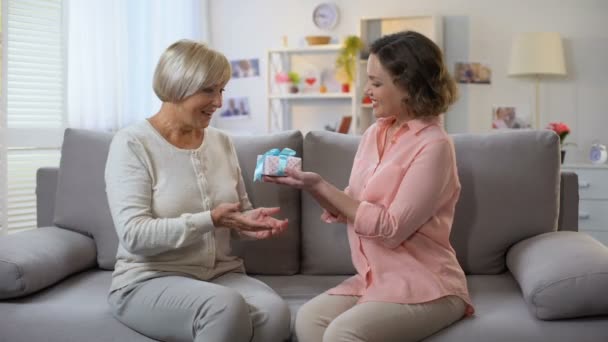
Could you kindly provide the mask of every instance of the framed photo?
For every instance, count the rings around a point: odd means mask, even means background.
[[[531,121],[529,115],[518,114],[517,108],[513,106],[494,106],[492,110],[492,129],[520,129],[531,128]]]
[[[249,101],[247,97],[236,97],[234,98],[229,98],[225,101],[225,105],[220,111],[220,115],[219,115],[221,119],[248,119],[251,117],[250,110]]]
[[[455,64],[455,78],[458,83],[466,83],[487,84],[491,84],[491,70],[489,66],[479,63],[464,63],[460,62]]]
[[[232,77],[235,78],[256,77],[259,76],[259,61],[256,57],[256,59],[247,59],[235,60],[231,61],[232,73]]]

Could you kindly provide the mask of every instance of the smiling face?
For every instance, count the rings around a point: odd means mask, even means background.
[[[209,126],[213,113],[222,106],[224,85],[212,86],[214,87],[204,88],[202,91],[198,92],[175,104],[175,119],[179,122],[179,126],[195,129],[203,129]]]
[[[382,118],[394,116],[399,120],[404,120],[407,116],[407,109],[403,100],[408,96],[406,91],[396,86],[393,81],[393,77],[389,73],[382,65],[376,54],[370,54],[367,65],[367,69],[368,79],[365,86],[365,94],[369,96],[372,101],[373,112],[376,118]]]

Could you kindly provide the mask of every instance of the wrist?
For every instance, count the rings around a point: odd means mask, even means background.
[[[220,224],[219,223],[220,218],[218,212],[217,214],[217,209],[212,209],[210,212],[211,220],[213,225],[216,227]]]
[[[327,182],[324,180],[322,179],[319,181],[310,188],[309,190],[312,194],[319,195],[323,194],[324,193],[326,188],[327,188]]]

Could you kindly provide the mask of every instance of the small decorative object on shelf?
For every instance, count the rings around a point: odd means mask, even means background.
[[[594,142],[591,147],[590,150],[590,154],[589,156],[591,163],[596,164],[605,164],[608,159],[608,153],[606,145],[601,144],[597,142]]]
[[[363,46],[362,40],[358,36],[350,35],[345,39],[336,59],[336,66],[343,75],[343,79],[342,92],[350,92],[350,86],[354,80],[356,67],[355,63],[358,61],[360,51]]]
[[[560,142],[560,147],[562,148],[561,153],[561,163],[563,164],[565,157],[566,152],[563,148],[565,144],[564,143],[565,138],[567,137],[570,132],[570,129],[565,123],[561,122],[550,122],[546,128],[552,130],[559,136]]]
[[[295,71],[291,71],[288,73],[288,77],[291,83],[289,90],[290,93],[298,93],[299,91],[299,84],[301,79],[300,75],[296,72]]]
[[[329,36],[306,36],[305,38],[308,44],[311,45],[325,45],[329,43],[331,39],[331,37]]]
[[[289,92],[289,87],[290,79],[287,73],[281,72],[277,72],[275,75],[275,83],[277,84],[280,93],[285,94]]]
[[[319,88],[317,84],[320,77],[320,73],[318,71],[311,69],[310,69],[305,72],[304,73],[302,78],[304,82],[303,83],[304,88],[303,91],[309,93],[317,93],[319,92]]]

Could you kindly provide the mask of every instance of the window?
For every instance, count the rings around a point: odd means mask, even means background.
[[[2,169],[0,183],[2,187],[0,196],[3,200],[0,210],[2,232],[36,228],[35,172],[40,166],[57,166],[59,161],[59,150],[65,125],[65,36],[63,0],[1,0],[3,44],[2,86],[2,108],[0,126],[2,138],[0,149],[0,161]]]

